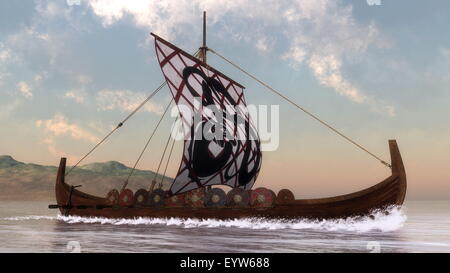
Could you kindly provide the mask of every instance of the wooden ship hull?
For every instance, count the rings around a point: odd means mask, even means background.
[[[400,152],[395,140],[389,140],[392,174],[382,182],[363,190],[349,194],[333,197],[317,199],[302,199],[282,200],[276,198],[273,206],[265,208],[254,208],[250,206],[241,208],[221,207],[217,208],[205,207],[198,208],[186,207],[140,207],[132,206],[122,207],[117,205],[108,207],[106,198],[90,195],[76,189],[65,183],[64,178],[66,163],[66,159],[62,157],[59,168],[55,186],[57,206],[53,208],[59,208],[62,214],[68,216],[119,218],[136,218],[140,217],[159,218],[167,218],[174,217],[178,218],[219,219],[227,219],[257,217],[280,219],[297,219],[301,218],[320,219],[331,219],[370,215],[374,210],[386,208],[390,206],[402,206],[406,193],[406,175]]]

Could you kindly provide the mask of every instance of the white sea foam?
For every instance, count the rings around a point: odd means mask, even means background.
[[[185,228],[216,228],[221,227],[251,229],[265,229],[269,230],[286,229],[302,230],[303,229],[329,231],[344,231],[359,232],[380,231],[385,232],[397,230],[402,227],[407,218],[404,212],[401,208],[393,207],[387,210],[373,212],[370,216],[331,220],[312,220],[308,219],[286,220],[280,220],[257,218],[249,218],[225,220],[187,218],[189,219],[171,218],[148,218],[120,219],[114,219],[94,217],[62,216],[58,216],[57,219],[68,223],[104,224],[119,225],[150,225],[179,226]]]
[[[0,220],[9,221],[19,221],[36,220],[55,220],[59,218],[56,216],[43,216],[33,215],[29,215],[27,216],[22,216],[8,217],[0,218]]]
[[[279,220],[259,218],[248,218],[224,220],[187,218],[189,219],[171,218],[142,218],[142,217],[131,219],[115,219],[96,217],[62,216],[44,216],[34,215],[0,218],[0,220],[7,221],[49,220],[55,220],[62,221],[73,224],[77,223],[94,224],[127,225],[152,225],[175,226],[186,228],[216,228],[221,227],[251,229],[263,229],[270,230],[287,229],[300,230],[305,229],[327,231],[340,231],[361,232],[380,231],[385,232],[397,230],[402,227],[407,218],[402,208],[392,207],[390,209],[381,211],[376,211],[369,216],[361,217],[352,217],[344,219],[326,220],[297,219],[295,220]]]

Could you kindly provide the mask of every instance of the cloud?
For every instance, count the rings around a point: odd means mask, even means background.
[[[52,119],[46,120],[37,120],[35,124],[38,128],[41,128],[51,136],[57,137],[60,136],[67,135],[77,140],[82,140],[94,143],[98,143],[98,137],[83,129],[77,125],[68,122],[67,118],[60,114],[56,114]]]
[[[67,153],[59,149],[57,143],[56,144],[57,137],[64,136],[68,136],[75,140],[81,140],[92,143],[98,143],[99,139],[98,137],[74,123],[70,123],[64,115],[57,113],[52,119],[46,120],[37,120],[35,123],[36,127],[41,129],[45,132],[45,136],[42,142],[46,145],[48,150],[52,155],[60,157],[69,157]],[[70,155],[69,163],[72,164],[78,161],[79,157]]]
[[[73,154],[70,155],[63,151],[58,148],[56,142],[55,144],[55,139],[53,136],[49,136],[45,138],[44,138],[42,142],[43,143],[48,146],[47,147],[48,151],[53,155],[57,157],[63,157],[67,158],[68,163],[66,164],[70,165],[68,166],[73,165],[77,163],[81,157],[72,155]]]
[[[0,44],[0,86],[2,86],[4,82],[4,80],[12,75],[7,67],[7,65],[13,62],[17,59],[10,48],[6,47],[1,41]]]
[[[214,1],[206,0],[154,1],[150,0],[136,1],[104,0],[91,0],[87,4],[102,21],[103,25],[107,27],[120,20],[130,18],[137,27],[156,32],[169,39],[178,31],[189,29],[189,33],[199,28],[199,15],[202,10],[207,10],[209,15],[209,24],[220,22],[221,32],[226,32],[229,38],[243,40],[252,44],[258,50],[264,53],[269,50],[268,41],[272,39],[267,32],[267,26],[282,28],[283,39],[287,41],[288,49],[280,55],[294,67],[305,65],[310,69],[320,84],[334,89],[337,94],[344,96],[353,102],[368,105],[372,110],[390,115],[394,112],[394,107],[385,103],[357,87],[344,73],[345,66],[367,52],[369,47],[384,47],[386,43],[377,27],[372,23],[360,23],[355,20],[351,5],[347,5],[341,1],[313,0],[296,0],[288,2],[276,2],[265,0],[246,1],[242,0],[232,1],[220,0]],[[233,29],[225,23],[231,20],[242,27]],[[246,28],[248,24],[252,29]]]
[[[131,112],[137,107],[147,98],[148,94],[140,92],[134,92],[127,90],[103,90],[98,93],[96,98],[98,110],[102,111],[113,110],[118,110],[122,112]],[[142,110],[155,113],[162,114],[163,108],[159,105],[149,101],[143,106]]]
[[[81,74],[77,76],[77,81],[82,84],[87,84],[91,82],[92,82],[92,78],[90,76],[82,74]]]
[[[33,97],[33,95],[31,87],[26,82],[22,81],[18,83],[17,86],[22,95],[26,98],[29,99]]]
[[[107,0],[95,0],[89,1],[89,5],[95,14],[101,18],[103,25],[108,26],[123,18],[127,15],[131,15],[135,24],[141,27],[151,28],[155,32],[168,38],[172,32],[170,30],[172,26],[178,23],[185,23],[189,18],[194,19],[192,14],[190,17],[188,12],[184,12],[179,8],[189,8],[186,11],[193,9],[186,6],[186,1],[183,0],[179,1],[135,1]]]
[[[10,59],[12,54],[11,55],[11,50],[9,48],[5,48],[1,43],[0,45],[0,62],[5,62]]]
[[[104,133],[105,135],[106,131],[105,127],[101,122],[97,121],[91,121],[87,123],[87,126],[92,129],[103,135]],[[114,126],[112,126],[113,128],[107,128],[113,130],[114,129]]]
[[[353,101],[359,103],[364,103],[367,97],[354,87],[342,76],[341,71],[341,61],[333,55],[326,56],[318,55],[313,55],[309,60],[309,66],[320,83],[330,87],[333,87],[339,95],[345,96],[349,98]]]
[[[37,83],[38,82],[42,81],[43,77],[41,74],[36,74],[38,75],[35,75],[34,79]]]
[[[85,102],[86,92],[83,90],[72,90],[70,91],[69,91],[64,94],[64,98],[73,100],[78,103],[81,104],[82,104]]]
[[[47,145],[47,148],[50,153],[56,156],[61,157],[68,157],[68,155],[64,152],[58,149],[55,143],[54,137],[49,136],[51,137],[46,137],[42,142]]]
[[[381,0],[366,0],[367,4],[370,6],[377,5],[381,5]]]
[[[186,27],[191,30],[199,27],[201,20],[199,16],[203,10],[208,10],[208,23],[215,23],[227,16],[237,14],[241,17],[254,18],[275,18],[279,16],[266,6],[270,6],[277,9],[278,4],[267,0],[256,0],[252,1],[242,0],[236,0],[232,1],[226,0],[176,0],[178,1],[164,0],[157,1],[149,0],[133,1],[111,0],[91,0],[87,2],[93,13],[101,19],[104,26],[109,26],[120,20],[131,18],[136,26],[157,33],[163,37],[170,38],[177,34],[183,33]]]
[[[11,113],[12,113],[21,105],[22,101],[21,99],[17,99],[13,101],[3,105],[0,105],[0,119],[4,119],[9,117]]]
[[[11,76],[11,73],[5,72],[4,72],[0,70],[0,87],[4,84],[4,80],[10,76]]]
[[[294,67],[306,63],[320,84],[334,89],[336,93],[347,98],[356,103],[368,105],[371,110],[391,116],[395,115],[395,108],[379,99],[365,93],[353,83],[343,72],[346,61],[353,61],[365,53],[370,46],[384,47],[386,43],[375,25],[371,23],[364,25],[359,23],[354,19],[351,6],[343,6],[334,1],[317,0],[313,1],[296,1],[296,5],[283,13],[289,23],[286,30],[293,38],[290,42],[290,48],[283,58],[290,61]]]
[[[4,41],[9,48],[13,49],[16,56],[19,61],[25,63],[30,63],[30,59],[40,59],[47,64],[58,66],[57,69],[63,69],[58,62],[61,57],[67,55],[70,44],[67,40],[71,39],[70,34],[73,33],[72,28],[65,28],[65,32],[53,26],[59,26],[63,22],[53,23],[52,17],[57,11],[50,7],[48,12],[42,12],[40,7],[44,1],[36,1],[36,7],[37,13],[30,19],[30,23],[22,25],[19,31],[5,37]],[[53,6],[54,2],[49,2],[47,6]]]
[[[266,38],[261,38],[257,40],[255,46],[259,51],[263,53],[267,53],[269,50],[269,45]]]

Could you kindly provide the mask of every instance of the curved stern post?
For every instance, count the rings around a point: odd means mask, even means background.
[[[402,205],[404,201],[406,193],[407,183],[406,174],[404,166],[402,159],[396,140],[389,140],[389,145],[391,160],[392,176],[397,176],[399,180],[399,192],[398,197],[396,203],[398,205]]]

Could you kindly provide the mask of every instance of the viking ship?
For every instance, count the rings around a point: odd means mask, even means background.
[[[389,140],[390,164],[384,161],[333,127],[226,58],[206,46],[206,16],[204,12],[203,21],[203,44],[193,56],[153,33],[157,59],[166,81],[76,164],[66,173],[66,158],[61,158],[57,174],[55,190],[57,204],[48,206],[60,210],[63,215],[73,215],[87,217],[128,218],[145,217],[205,218],[226,219],[256,217],[290,219],[303,218],[326,219],[368,215],[375,210],[402,205],[406,194],[406,175],[400,152],[396,140]],[[271,190],[261,187],[253,189],[262,163],[261,142],[256,128],[247,109],[243,86],[206,63],[207,52],[214,53],[294,106],[301,110],[379,161],[390,169],[390,175],[384,180],[366,189],[345,195],[316,199],[296,199],[291,190],[283,189],[276,194]],[[162,119],[173,100],[176,104],[179,112],[178,118],[184,131],[184,144],[182,158],[178,172],[169,190],[165,191],[153,180],[148,189],[139,189],[134,193],[127,188],[128,178],[120,190],[112,189],[104,196],[94,196],[78,190],[77,186],[66,184],[66,177],[76,166],[115,131],[119,128],[157,92],[167,83],[170,90],[172,99],[161,118]],[[232,113],[220,119],[212,114],[211,108]],[[213,137],[208,139],[201,134],[210,122],[216,125],[209,127]],[[227,194],[219,185],[232,188]],[[134,167],[142,156],[144,149]]]

